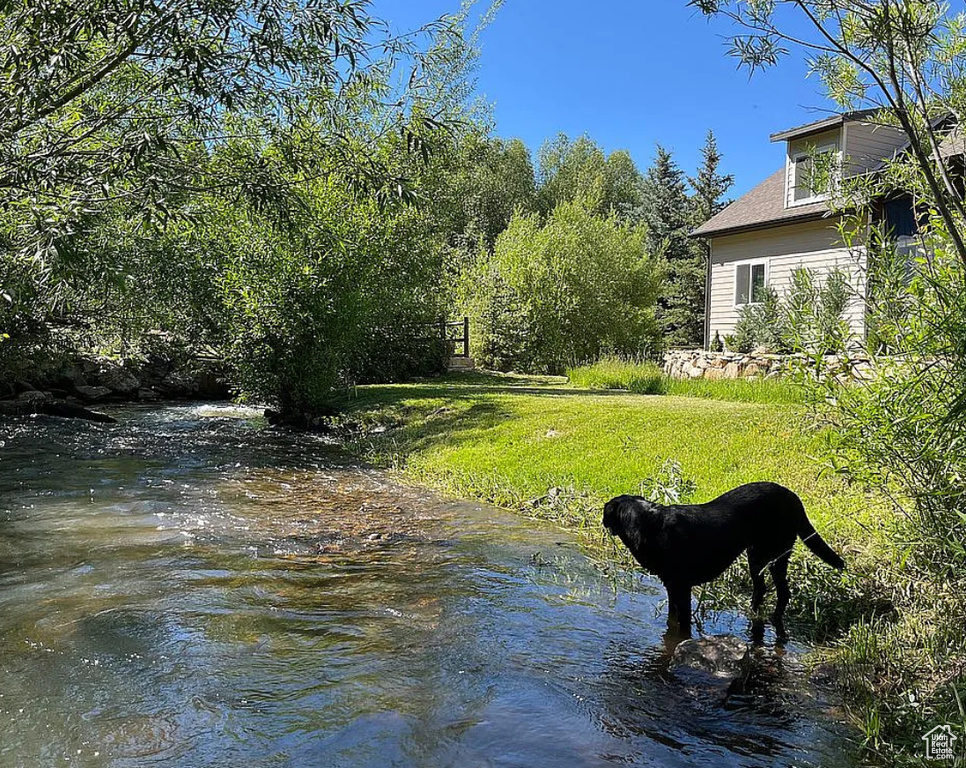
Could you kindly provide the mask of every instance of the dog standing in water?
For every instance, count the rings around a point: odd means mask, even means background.
[[[689,636],[691,627],[691,591],[694,586],[714,580],[746,550],[753,584],[752,609],[757,615],[766,591],[764,571],[770,572],[778,594],[772,622],[779,637],[785,637],[783,615],[790,597],[787,569],[794,542],[799,537],[814,554],[834,568],[845,569],[844,561],[819,535],[807,518],[803,504],[794,492],[778,484],[767,482],[758,482],[740,486],[705,504],[664,506],[636,496],[624,495],[610,500],[604,507],[603,526],[621,539],[644,569],[658,577],[665,586],[668,597],[668,627]]]

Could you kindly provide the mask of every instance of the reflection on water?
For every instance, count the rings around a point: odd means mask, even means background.
[[[443,501],[351,464],[319,438],[271,429],[251,411],[213,407],[118,408],[119,425],[88,424],[41,417],[0,423],[0,766],[596,766],[600,765],[841,766],[850,763],[848,742],[811,693],[788,656],[740,696],[718,699],[683,685],[667,672],[658,589],[640,579],[615,591],[583,558],[566,535],[493,509]]]

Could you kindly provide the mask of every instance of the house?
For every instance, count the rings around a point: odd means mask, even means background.
[[[760,300],[764,288],[774,289],[780,296],[789,289],[795,269],[804,267],[812,271],[818,281],[836,267],[849,275],[855,294],[844,316],[852,332],[860,338],[865,335],[865,250],[860,248],[849,249],[843,242],[839,232],[840,216],[831,214],[827,195],[815,191],[809,181],[816,167],[833,167],[843,178],[871,172],[909,145],[903,131],[874,123],[874,112],[869,110],[833,116],[771,135],[771,141],[785,144],[785,166],[691,233],[709,239],[711,256],[708,268],[705,315],[705,348],[717,333],[722,338],[733,333],[742,307]],[[875,215],[885,218],[888,229],[897,237],[912,237],[917,229],[910,198],[899,196],[894,200],[879,202]]]

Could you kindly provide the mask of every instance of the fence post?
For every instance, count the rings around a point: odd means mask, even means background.
[[[463,321],[463,337],[464,347],[463,349],[464,357],[470,358],[469,343],[470,338],[469,335],[469,320],[468,316],[464,316]]]

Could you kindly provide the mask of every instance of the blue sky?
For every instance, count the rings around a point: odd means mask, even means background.
[[[750,76],[726,55],[726,36],[731,29],[723,20],[708,21],[681,0],[508,0],[481,37],[482,53],[477,74],[478,91],[492,107],[498,136],[521,138],[534,153],[545,140],[562,131],[573,137],[585,133],[607,150],[628,149],[642,172],[651,162],[658,142],[672,151],[677,162],[690,174],[695,169],[707,129],[713,129],[724,157],[723,171],[735,174],[734,194],[742,194],[782,165],[782,147],[769,143],[769,134],[825,116],[832,107],[822,94],[819,80],[807,77],[803,61],[787,58],[777,68]],[[374,0],[374,12],[398,30],[412,29],[459,8],[459,0]]]

